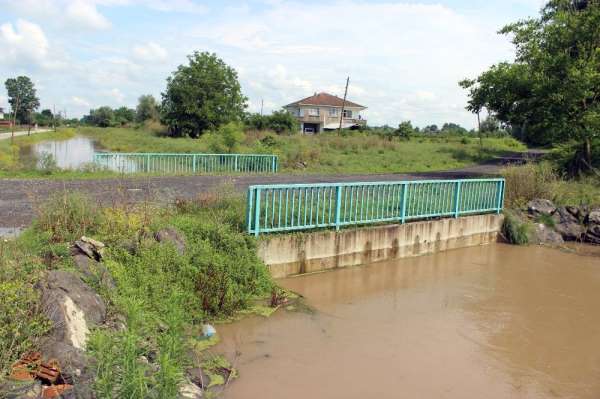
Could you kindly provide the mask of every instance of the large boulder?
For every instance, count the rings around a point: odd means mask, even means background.
[[[562,224],[575,223],[579,224],[579,218],[576,216],[565,207],[558,207],[552,216],[556,224]]]
[[[596,225],[600,225],[600,208],[595,208],[590,211],[585,220],[586,224],[592,227]]]
[[[103,323],[106,317],[106,305],[100,296],[93,290],[75,273],[59,270],[49,272],[44,280],[38,283],[37,287],[41,292],[41,300],[43,312],[53,324],[52,332],[41,344],[41,351],[45,358],[58,360],[61,367],[61,374],[69,384],[73,385],[72,397],[83,398],[93,398],[92,386],[94,375],[94,369],[93,360],[86,356],[85,349],[89,332],[92,327]]]
[[[44,313],[53,323],[53,329],[52,336],[58,341],[64,342],[78,349],[85,349],[86,342],[90,327],[103,323],[106,316],[106,306],[101,297],[86,284],[75,274],[60,270],[50,271],[43,282],[38,283],[38,287],[41,291],[41,301]]]
[[[155,240],[161,243],[169,243],[175,246],[178,252],[181,256],[185,252],[186,246],[185,240],[182,234],[172,227],[168,227],[160,230],[154,234]]]
[[[566,222],[555,225],[555,229],[562,237],[566,241],[580,241],[585,233],[585,227],[578,223],[570,222]]]
[[[535,244],[558,245],[563,244],[564,241],[561,235],[553,229],[543,224],[539,223],[535,225],[535,230],[530,238],[530,242]]]
[[[596,225],[590,225],[584,236],[584,241],[585,241],[592,244],[600,245],[600,224]]]
[[[527,204],[529,214],[535,217],[542,215],[552,215],[556,210],[556,206],[550,201],[546,199],[534,199]]]

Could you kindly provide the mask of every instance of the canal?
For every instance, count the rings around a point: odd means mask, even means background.
[[[521,247],[493,244],[414,258],[279,280],[280,284],[302,295],[313,311],[279,311],[267,319],[256,317],[217,327],[223,342],[213,351],[224,353],[240,370],[240,378],[227,386],[227,398],[481,398],[600,398],[600,250],[588,247],[579,254],[541,247]]]

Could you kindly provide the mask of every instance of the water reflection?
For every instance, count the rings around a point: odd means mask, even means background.
[[[56,162],[58,167],[62,169],[76,169],[93,162],[94,152],[99,150],[100,148],[92,139],[85,137],[78,136],[67,140],[51,141],[46,141],[35,144],[31,146],[32,155],[39,159],[43,158],[44,154],[48,154],[52,156]]]
[[[600,319],[596,317],[600,296],[600,263],[597,257],[586,257],[544,248],[522,248],[503,245],[490,245],[394,262],[282,280],[281,284],[300,293],[318,310],[315,314],[277,313],[270,319],[248,319],[236,324],[219,326],[223,341],[218,349],[235,359],[237,351],[241,378],[228,387],[227,397],[298,398],[326,398],[370,397],[521,398],[570,397],[597,399],[600,395]]]

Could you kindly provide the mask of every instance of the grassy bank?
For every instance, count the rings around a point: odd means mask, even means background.
[[[219,131],[207,134],[198,139],[159,137],[147,129],[97,128],[80,128],[79,133],[96,138],[102,146],[111,151],[126,152],[212,152],[273,153],[279,156],[283,173],[360,173],[419,172],[457,168],[479,162],[510,151],[522,151],[526,148],[514,139],[507,137],[483,138],[483,150],[480,155],[479,141],[474,137],[446,136],[435,137],[423,136],[412,137],[408,140],[395,139],[391,141],[383,137],[356,132],[343,136],[338,136],[334,133],[321,134],[313,136],[297,135],[276,135],[266,132],[243,132],[240,127],[225,127]]]
[[[195,153],[246,153],[275,154],[280,156],[281,173],[305,173],[320,174],[349,173],[387,173],[422,172],[458,168],[477,163],[510,151],[521,151],[526,147],[510,137],[491,137],[483,139],[483,150],[480,151],[479,141],[476,137],[446,136],[417,136],[406,140],[396,139],[390,140],[380,136],[356,132],[343,136],[328,133],[314,136],[294,135],[277,135],[268,132],[244,131],[240,126],[227,125],[198,139],[164,137],[156,134],[156,130],[151,127],[133,128],[101,128],[83,127],[33,135],[29,137],[16,137],[12,146],[10,140],[0,141],[0,177],[90,178],[115,176],[117,174],[87,166],[81,170],[61,171],[49,164],[45,167],[37,167],[34,160],[22,156],[27,146],[43,140],[60,140],[70,138],[77,134],[93,138],[106,150],[118,152]]]
[[[35,224],[15,241],[0,242],[0,382],[13,361],[25,351],[37,347],[41,336],[48,332],[50,325],[40,313],[39,293],[34,287],[47,270],[65,269],[78,272],[69,254],[70,243],[84,234],[106,243],[104,263],[117,287],[110,289],[100,280],[92,279],[87,282],[100,293],[109,307],[109,321],[107,325],[92,331],[87,352],[97,360],[97,373],[94,389],[98,398],[126,397],[130,398],[175,397],[187,367],[197,367],[213,358],[200,350],[201,323],[229,316],[241,310],[250,308],[270,295],[274,285],[265,266],[257,257],[254,240],[242,232],[243,220],[243,203],[227,189],[226,195],[214,194],[168,208],[155,208],[151,206],[123,206],[101,209],[84,197],[62,193],[40,208]],[[153,233],[168,226],[184,234],[186,249],[182,254],[174,245],[156,242]],[[127,328],[114,329],[115,320],[121,320]]]

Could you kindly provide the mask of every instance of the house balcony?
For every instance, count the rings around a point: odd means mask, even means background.
[[[340,116],[318,115],[303,115],[301,116],[297,116],[298,120],[303,123],[309,123],[322,124],[326,126],[330,126],[334,125],[339,126],[340,120]],[[343,126],[356,125],[363,126],[367,123],[366,119],[358,118],[343,118],[342,123]]]

